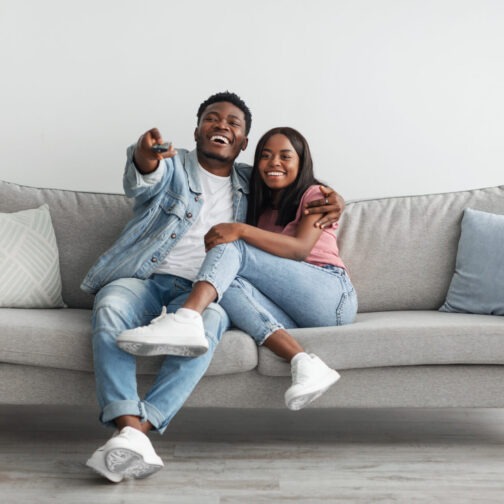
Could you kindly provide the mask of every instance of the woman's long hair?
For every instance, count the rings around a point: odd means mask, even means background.
[[[250,193],[248,202],[247,223],[253,225],[257,225],[258,220],[263,211],[272,206],[272,193],[260,176],[258,168],[263,150],[268,140],[275,134],[281,134],[287,137],[294,148],[299,157],[299,170],[296,180],[283,190],[278,209],[277,225],[285,226],[294,219],[302,196],[311,185],[319,185],[320,183],[315,177],[313,171],[313,164],[309,146],[305,138],[295,129],[288,127],[277,127],[266,132],[260,139],[255,150],[254,163],[250,184]]]

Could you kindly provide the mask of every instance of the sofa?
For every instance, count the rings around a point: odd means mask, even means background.
[[[355,323],[348,326],[298,329],[292,331],[309,352],[316,353],[341,373],[341,380],[309,408],[377,407],[504,407],[504,317],[497,315],[438,311],[444,304],[454,276],[464,211],[469,208],[502,216],[504,212],[504,186],[488,188],[440,194],[383,198],[348,202],[338,230],[340,251],[358,293],[359,311]],[[47,205],[54,232],[63,307],[0,307],[0,403],[7,404],[96,405],[93,372],[90,323],[93,298],[79,288],[86,272],[99,255],[110,246],[131,215],[131,202],[121,195],[28,187],[0,181],[0,213],[9,214]],[[239,330],[231,329],[224,334],[205,376],[192,394],[184,407],[241,408],[284,408],[283,395],[290,382],[290,366],[265,348],[257,348],[252,339]],[[140,391],[147,390],[163,357],[138,358],[137,372]],[[299,302],[304,304],[303,293],[299,293]]]

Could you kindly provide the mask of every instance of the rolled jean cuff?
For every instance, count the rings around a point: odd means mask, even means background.
[[[165,417],[155,406],[145,401],[142,403],[146,413],[147,419],[153,426],[156,431],[162,434],[166,428],[168,424],[166,421]]]
[[[203,274],[205,275],[201,275],[197,276],[193,283],[194,284],[198,282],[206,282],[213,286],[217,293],[217,298],[214,302],[218,303],[220,302],[224,293],[215,283],[214,279],[210,276],[207,274]]]
[[[280,324],[274,324],[270,325],[267,331],[263,337],[261,338],[258,337],[254,338],[256,342],[257,345],[260,346],[264,345],[265,341],[276,331],[284,329],[284,328],[285,327]]]
[[[117,401],[110,403],[104,407],[100,417],[101,422],[106,425],[115,427],[113,420],[121,416],[128,415],[139,417],[142,422],[147,420],[146,411],[141,401],[129,400],[123,400],[121,401]]]

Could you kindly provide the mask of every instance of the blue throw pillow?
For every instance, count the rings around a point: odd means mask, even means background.
[[[439,311],[481,314],[504,315],[504,216],[466,208],[464,212],[461,227],[461,234],[456,259],[455,272],[450,285],[445,302]]]

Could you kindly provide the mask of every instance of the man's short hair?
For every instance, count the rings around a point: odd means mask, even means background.
[[[252,116],[250,110],[243,100],[239,96],[234,93],[227,91],[217,93],[211,96],[200,105],[197,113],[198,125],[200,121],[204,111],[210,105],[214,103],[224,102],[228,102],[234,105],[238,108],[244,113],[246,126],[245,125],[246,134],[247,136],[251,128]]]

